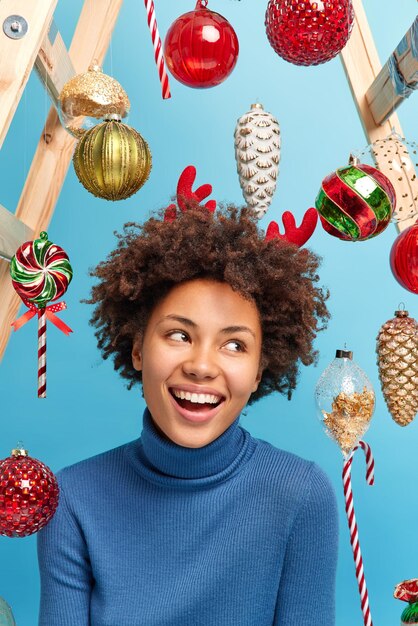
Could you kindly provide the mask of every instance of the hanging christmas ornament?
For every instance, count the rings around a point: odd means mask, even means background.
[[[37,532],[48,523],[53,516],[58,505],[59,495],[58,483],[54,475],[48,467],[40,461],[29,456],[27,451],[18,445],[16,449],[12,450],[11,456],[0,461],[0,535],[11,537],[24,537]]]
[[[395,191],[389,180],[378,170],[368,165],[359,163],[357,158],[351,157],[349,165],[338,169],[330,174],[322,181],[322,185],[315,202],[324,230],[334,236],[347,241],[361,241],[369,239],[378,235],[388,226],[396,203]]]
[[[164,43],[164,53],[167,65],[173,76],[180,82],[190,87],[197,88],[207,88],[215,86],[224,81],[234,69],[238,58],[239,46],[237,35],[228,20],[221,15],[207,8],[208,0],[197,0],[195,9],[182,15],[172,24],[167,33]]]
[[[98,64],[92,64],[85,73],[79,74],[70,79],[64,86],[59,96],[60,118],[66,130],[78,138],[88,129],[95,125],[98,120],[112,113],[116,113],[122,117],[126,117],[130,108],[130,104],[127,94],[118,81],[104,73]]]
[[[253,208],[257,218],[263,217],[271,203],[276,187],[276,183],[279,170],[280,152],[280,128],[277,119],[271,114],[265,111],[262,104],[251,104],[251,110],[238,119],[234,134],[235,142],[235,155],[240,184],[246,204]]]
[[[418,295],[418,222],[417,222],[402,232],[395,240],[392,246],[390,256],[390,263],[393,275],[398,282],[406,289]]]
[[[391,416],[401,426],[406,426],[413,420],[418,411],[418,324],[416,320],[410,317],[407,310],[397,310],[394,317],[383,324],[378,333],[376,350],[378,358],[379,375],[383,394]]]
[[[154,50],[155,64],[156,62],[161,85],[163,99],[169,99],[171,96],[168,78],[165,66],[162,48],[162,44],[155,14],[155,9],[153,0],[144,0],[145,6],[147,13],[147,21],[150,32]]]
[[[12,611],[10,607],[4,599],[0,597],[0,626],[16,626],[16,624]]]
[[[354,14],[351,0],[339,0],[335,2],[331,0],[269,0],[265,18],[266,31],[269,42],[277,54],[287,61],[297,65],[315,65],[326,62],[336,56],[347,43],[353,26]]]
[[[135,129],[122,123],[120,116],[111,115],[103,122],[86,132],[77,144],[73,158],[74,168],[78,178],[82,184],[89,192],[98,197],[113,201],[125,199],[136,193],[148,179],[152,163],[151,154],[147,143]]]
[[[362,163],[373,158],[376,162],[375,168],[384,170],[387,177],[398,190],[396,211],[392,221],[401,222],[418,215],[418,179],[415,168],[418,164],[418,144],[408,141],[393,130],[386,138],[379,139],[355,153]]]
[[[374,485],[374,462],[371,450],[367,443],[360,439],[368,429],[375,408],[375,395],[371,384],[367,376],[352,359],[352,352],[345,350],[337,350],[335,359],[325,370],[319,379],[315,391],[315,396],[318,413],[328,435],[337,442],[344,456],[343,471],[342,475],[345,500],[345,506],[350,534],[350,540],[354,558],[364,626],[372,626],[372,622],[357,525],[354,508],[351,478],[351,467],[355,452],[359,447],[364,451],[366,459],[366,479],[369,485]]]
[[[326,432],[340,447],[344,457],[347,458],[369,427],[375,405],[375,396],[372,385],[364,372],[352,359],[352,352],[344,350],[337,350],[335,359],[325,370],[319,379],[315,391],[315,398],[320,417]]]
[[[418,579],[409,579],[400,583],[395,587],[394,598],[399,599],[403,601],[408,602],[408,606],[404,610],[401,616],[401,626],[408,625],[418,625]]]
[[[63,249],[50,241],[46,232],[40,232],[40,238],[33,241],[28,241],[21,245],[11,260],[10,269],[13,287],[29,310],[12,324],[15,332],[36,315],[38,316],[38,397],[46,398],[46,321],[50,321],[67,335],[73,331],[54,314],[67,308],[65,302],[61,302],[54,305],[47,306],[48,302],[58,299],[65,293],[72,278],[73,274],[68,256]]]

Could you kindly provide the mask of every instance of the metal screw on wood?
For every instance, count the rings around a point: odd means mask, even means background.
[[[3,24],[3,32],[10,38],[15,39],[19,39],[23,37],[27,32],[28,28],[28,24],[26,20],[22,16],[16,15],[9,15],[5,20]]]

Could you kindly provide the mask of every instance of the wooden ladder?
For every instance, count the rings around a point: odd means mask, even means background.
[[[11,324],[16,318],[21,301],[12,287],[9,272],[9,263],[16,250],[23,242],[37,237],[42,230],[47,230],[71,160],[75,140],[61,125],[57,112],[58,97],[64,84],[74,75],[85,71],[94,59],[102,65],[123,0],[85,0],[69,51],[67,51],[53,20],[53,14],[58,0],[0,0],[0,29],[9,16],[22,16],[29,27],[26,34],[17,40],[0,33],[0,149],[7,133],[31,71],[35,67],[43,81],[53,104],[50,110],[15,212],[11,212],[0,205],[0,360],[3,356],[11,331]],[[387,137],[393,128],[402,136],[402,130],[395,112],[381,124],[375,122],[366,97],[367,91],[379,74],[381,66],[361,0],[353,0],[356,17],[352,35],[341,55],[345,70],[365,133],[369,143]],[[404,193],[403,182],[395,184],[396,195]],[[414,218],[402,222],[402,230],[414,222]],[[12,18],[12,28],[16,31],[22,26]],[[385,163],[381,162],[378,167],[385,173]]]

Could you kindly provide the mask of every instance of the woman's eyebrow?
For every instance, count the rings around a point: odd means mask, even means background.
[[[160,323],[165,321],[166,320],[171,320],[176,321],[187,326],[191,328],[196,328],[197,324],[191,320],[187,318],[183,317],[172,314],[164,317],[160,322]]]
[[[240,325],[233,325],[222,329],[220,332],[223,334],[231,334],[239,332],[246,332],[250,334],[255,338],[257,338],[253,330],[248,327]],[[197,324],[188,318],[187,318],[173,314],[171,314],[164,317],[159,323],[161,323],[167,320],[172,320],[185,325],[191,328],[197,328]]]
[[[253,330],[248,327],[244,326],[230,326],[221,330],[222,335],[223,334],[228,334],[240,332],[247,332],[251,334],[255,339],[257,337],[256,336]]]

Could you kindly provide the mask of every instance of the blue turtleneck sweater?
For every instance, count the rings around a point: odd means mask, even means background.
[[[140,439],[62,470],[58,475],[61,491],[60,504],[52,521],[37,536],[42,589],[39,626],[334,626],[335,575],[337,555],[337,514],[334,493],[326,476],[316,465],[254,438],[235,421],[218,439],[201,448],[184,448],[164,438],[155,427],[150,414],[146,410]]]

